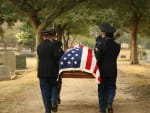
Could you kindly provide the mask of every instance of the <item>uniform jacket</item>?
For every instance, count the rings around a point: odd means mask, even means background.
[[[63,54],[62,49],[60,49],[60,47],[58,43],[58,41],[52,41],[52,42],[48,40],[44,40],[44,42],[43,40],[37,48],[38,60],[38,77],[41,78],[48,78],[52,80],[56,80],[58,77],[58,66],[59,60],[62,54]]]
[[[115,42],[111,36],[111,38],[107,37],[102,40],[98,40],[101,41],[98,45],[96,42],[95,51],[94,49],[96,58],[98,60],[98,64],[100,69],[100,73],[103,79],[103,77],[116,77],[117,75],[117,58],[120,51],[120,45]]]

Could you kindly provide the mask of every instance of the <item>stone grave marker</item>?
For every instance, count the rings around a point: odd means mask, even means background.
[[[11,76],[11,72],[10,67],[4,65],[0,65],[0,80],[11,80],[12,79]]]
[[[0,52],[0,65],[4,64],[3,63],[3,56]]]
[[[148,52],[147,53],[147,62],[149,62],[150,64],[150,51]]]
[[[12,52],[7,51],[3,53],[3,65],[10,67],[11,72],[11,76],[15,75],[16,67],[16,57],[14,53]]]
[[[26,56],[20,55],[16,55],[16,69],[25,69],[26,67]]]

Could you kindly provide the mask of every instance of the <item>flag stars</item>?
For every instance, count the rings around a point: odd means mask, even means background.
[[[66,55],[69,56],[71,56],[71,54]]]
[[[74,49],[70,49],[70,50],[65,53],[67,54],[63,54],[65,55],[61,58],[60,67],[60,69],[66,68],[66,69],[74,67],[74,68],[78,68],[79,67],[80,68],[81,57],[82,55],[82,50],[79,48],[72,48]]]
[[[66,63],[71,64],[71,62],[69,61]]]
[[[67,60],[66,56],[65,58],[64,56],[64,60]]]
[[[78,55],[79,54],[75,54],[76,58]]]
[[[75,53],[75,51],[71,51],[71,53]]]
[[[71,60],[74,60],[76,58],[72,57],[71,56]]]
[[[74,60],[74,64],[77,64],[79,62],[75,61]]]
[[[61,62],[61,65],[63,65],[63,62]]]

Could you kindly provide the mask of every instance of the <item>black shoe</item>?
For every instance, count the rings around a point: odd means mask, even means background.
[[[61,104],[61,99],[59,97],[57,100],[58,105],[59,104]]]
[[[108,109],[108,113],[113,113],[113,109]]]
[[[58,110],[58,105],[57,104],[53,104],[52,106],[52,110],[53,112],[57,112]]]
[[[99,113],[106,113],[106,111],[104,111],[100,110]]]
[[[112,104],[109,104],[107,105],[108,113],[113,113],[113,109]]]

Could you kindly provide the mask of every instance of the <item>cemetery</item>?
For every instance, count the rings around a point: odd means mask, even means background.
[[[149,113],[150,111],[150,28],[150,0],[0,0],[1,5],[0,10],[0,113]]]
[[[27,68],[26,65],[26,56],[22,55],[15,55],[15,53],[10,51],[3,51],[5,52],[1,52],[0,55],[0,80],[12,80],[16,78],[16,70],[22,70]]]

